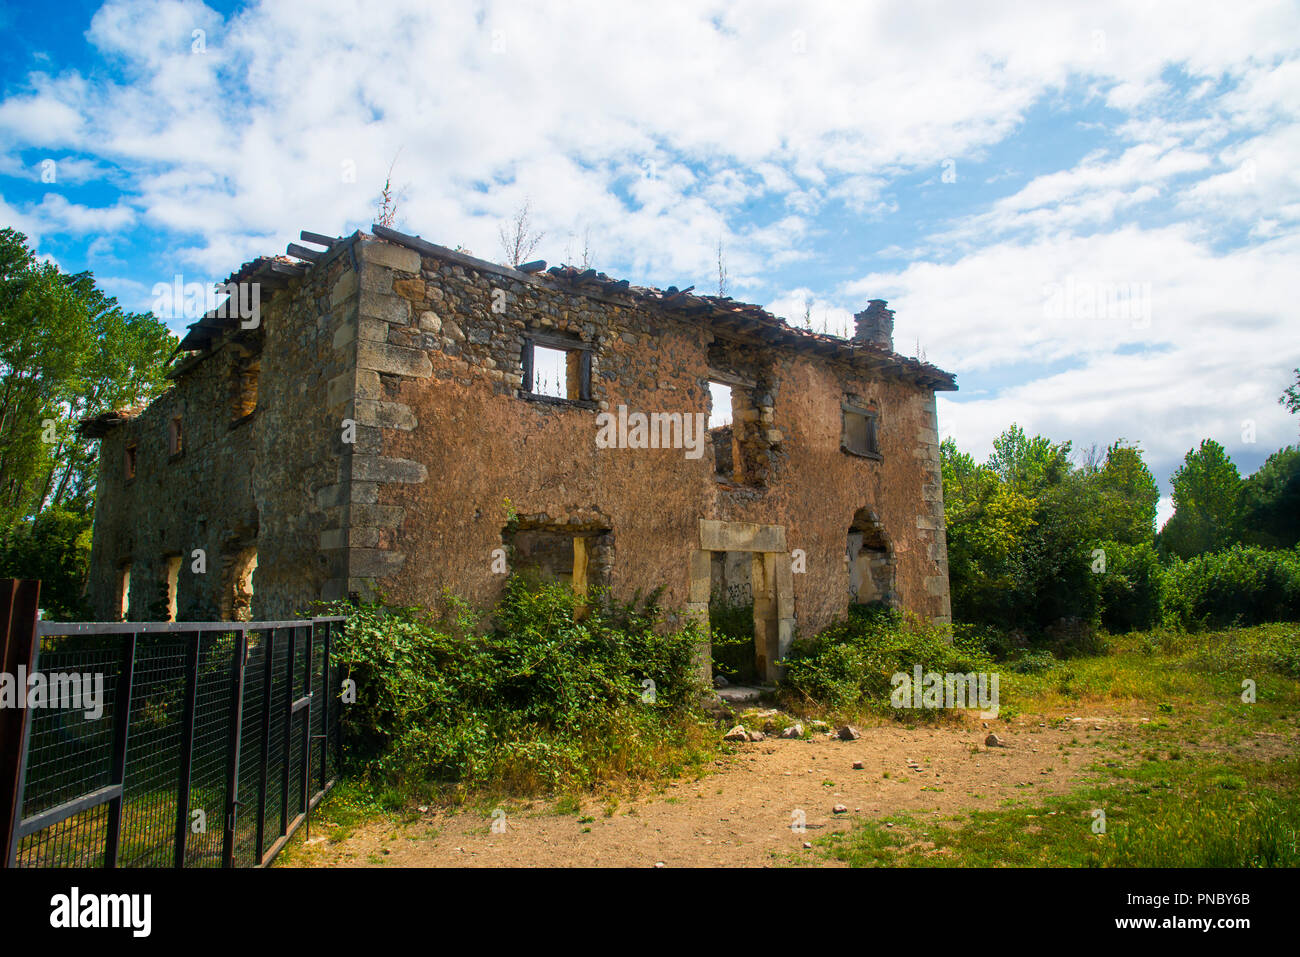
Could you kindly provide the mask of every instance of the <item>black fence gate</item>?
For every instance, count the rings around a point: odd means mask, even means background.
[[[211,867],[262,866],[271,861],[334,783],[339,768],[341,685],[332,650],[345,618],[332,617],[270,622],[60,623],[35,620],[35,582],[0,582],[0,611],[6,635],[3,668],[25,701],[0,711],[0,827],[5,867]]]

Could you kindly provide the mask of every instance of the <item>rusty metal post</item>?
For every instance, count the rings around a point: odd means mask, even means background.
[[[40,581],[34,580],[0,579],[0,635],[4,641],[0,649],[0,670],[16,677],[21,666],[29,675],[34,666],[37,647],[37,628],[40,588]],[[21,815],[22,796],[20,786],[25,738],[29,725],[29,711],[24,708],[0,709],[0,867],[9,867],[15,856],[15,827]]]

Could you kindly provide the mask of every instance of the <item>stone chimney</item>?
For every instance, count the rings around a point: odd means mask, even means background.
[[[893,352],[893,326],[894,312],[888,308],[885,300],[875,299],[869,301],[867,309],[855,315],[856,332],[851,341],[857,343],[876,346]]]

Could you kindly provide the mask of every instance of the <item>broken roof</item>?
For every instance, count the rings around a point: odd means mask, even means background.
[[[507,277],[528,284],[556,288],[570,287],[579,294],[625,305],[649,304],[680,316],[705,322],[722,333],[764,345],[782,346],[849,362],[870,372],[889,372],[936,391],[956,391],[955,375],[921,359],[907,357],[873,343],[865,343],[796,327],[758,305],[725,297],[695,294],[693,288],[632,286],[627,279],[615,279],[598,270],[564,265],[547,268],[544,261],[529,262],[516,268],[487,261],[383,226],[373,225],[373,236],[448,262]],[[367,236],[359,231],[344,239],[302,230],[300,239],[325,249],[315,250],[290,242],[285,255],[261,256],[243,264],[224,281],[226,286],[253,281],[274,291],[301,277],[336,248]],[[237,329],[241,320],[220,305],[190,326],[171,358],[182,352],[191,352],[191,360],[180,364],[167,375],[173,379],[189,369],[226,333]],[[83,433],[96,438],[139,410],[121,410],[81,420]]]

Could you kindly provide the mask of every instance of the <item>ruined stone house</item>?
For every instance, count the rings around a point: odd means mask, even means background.
[[[105,620],[287,618],[317,600],[380,594],[399,604],[428,603],[445,587],[484,607],[499,595],[506,570],[522,570],[584,590],[603,585],[623,600],[663,585],[661,603],[679,613],[706,617],[710,600],[753,601],[756,670],[770,677],[796,630],[811,634],[859,602],[882,601],[945,622],[951,613],[934,393],[957,388],[951,374],[893,351],[893,313],[876,299],[860,314],[851,340],[796,328],[758,307],[683,289],[639,288],[592,270],[532,263],[511,269],[378,226],[342,239],[308,233],[283,256],[258,258],[229,277],[230,289],[256,290],[261,306],[250,319],[233,308],[215,310],[189,328],[168,390],[144,410],[114,412],[84,421],[82,429],[102,442],[89,591],[95,614]]]

